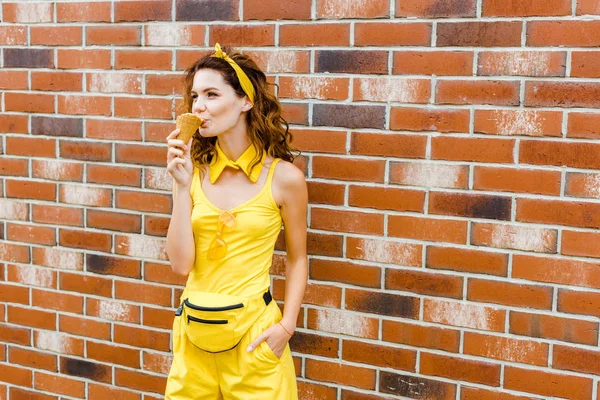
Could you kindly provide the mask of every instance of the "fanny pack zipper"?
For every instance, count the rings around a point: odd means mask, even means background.
[[[190,320],[194,322],[204,323],[209,324],[226,324],[229,322],[226,320],[206,320],[198,318],[191,316],[188,315],[188,325]]]
[[[224,311],[236,309],[245,307],[242,303],[241,303],[228,306],[218,307],[210,307],[198,306],[193,304],[188,301],[188,299],[184,300],[185,305],[189,307],[194,310],[201,311],[207,311],[211,312]]]

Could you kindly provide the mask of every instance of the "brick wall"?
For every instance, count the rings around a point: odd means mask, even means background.
[[[165,136],[173,129],[182,69],[218,43],[240,47],[252,55],[280,87],[279,94],[302,156],[296,163],[306,171],[310,194],[309,229],[310,281],[293,343],[301,399],[375,400],[396,398],[473,400],[562,398],[598,400],[600,387],[600,143],[600,3],[596,0],[176,0],[158,1],[38,2],[4,0],[1,9],[0,134],[0,399],[160,400],[170,362],[170,326],[184,279],[170,272],[164,243],[171,208],[170,179],[165,170]],[[273,290],[277,300],[283,300],[284,244],[279,241],[273,267]]]

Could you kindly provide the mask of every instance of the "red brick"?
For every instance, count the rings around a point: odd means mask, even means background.
[[[600,14],[600,4],[594,0],[579,0],[577,3],[576,15],[580,15],[593,14],[597,15]]]
[[[3,342],[8,343],[16,343],[25,346],[29,346],[31,342],[31,329],[9,326],[3,323],[0,327],[0,338]],[[7,285],[3,285],[4,288]],[[0,364],[1,369],[2,364]]]
[[[504,224],[489,224],[473,222],[471,233],[471,244],[498,248],[551,253],[556,253],[557,245],[557,231],[552,229],[547,229]]]
[[[90,382],[88,385],[88,400],[103,400],[108,399],[131,400],[141,400],[141,394],[126,390],[121,388],[117,388],[113,386],[108,386],[100,385]]]
[[[29,164],[28,160],[23,159],[11,158],[5,158],[0,161],[0,172],[5,176],[17,176],[28,177],[29,173]]]
[[[111,93],[122,93],[141,94],[142,80],[141,74],[113,73],[86,73],[87,90],[88,92]]]
[[[106,322],[102,322],[87,318],[81,318],[65,315],[60,315],[59,319],[60,327],[60,331],[76,335],[94,338],[104,340],[109,340],[111,336],[111,329],[110,324]]]
[[[115,370],[115,382],[117,386],[119,386],[134,389],[146,392],[150,392],[164,394],[166,383],[166,377],[149,374],[117,368]]]
[[[279,29],[279,46],[349,46],[350,42],[350,25],[337,23],[333,24],[289,24],[281,25]],[[273,38],[273,32],[269,37]],[[273,44],[271,39],[270,45]]]
[[[427,250],[426,267],[436,269],[445,269],[463,272],[486,274],[501,276],[507,276],[508,260],[508,255],[496,252],[489,252],[482,250],[464,249],[460,248],[446,247],[428,246]]]
[[[87,358],[104,362],[126,366],[138,369],[140,368],[140,351],[138,350],[112,344],[96,343],[98,342],[87,341],[86,347],[87,351]]]
[[[171,106],[172,102],[168,99],[149,98],[145,99],[131,98],[115,98],[115,116],[119,117],[138,118],[146,119],[147,118],[168,119],[172,118]]]
[[[314,204],[320,204],[343,205],[345,200],[345,185],[332,184],[324,182],[307,182],[309,203]]]
[[[111,2],[101,2],[85,3],[80,2],[76,3],[56,3],[57,22],[111,22]],[[89,45],[89,41],[85,43]]]
[[[63,114],[86,115],[94,115],[111,116],[111,101],[110,97],[90,96],[64,95],[58,95],[58,112]]]
[[[319,229],[341,232],[346,232],[383,235],[383,215],[381,214],[356,212],[352,211],[324,209],[322,208],[311,208],[311,221],[310,228]]]
[[[141,187],[141,168],[135,168],[116,166],[109,166],[90,164],[87,167],[87,182],[93,183],[108,184],[118,186],[124,186]]]
[[[600,293],[592,292],[587,292],[576,290],[566,290],[562,288],[558,290],[558,311],[567,313],[589,315],[599,317],[600,315]]]
[[[477,190],[490,190],[499,191],[553,195],[558,196],[560,193],[561,179],[561,175],[559,171],[552,171],[537,169],[494,167],[475,166],[474,171],[473,188]]]
[[[416,79],[392,76],[392,77],[358,78],[354,80],[354,92],[353,97],[354,101],[389,102],[416,103],[425,104],[429,102],[430,96],[430,81],[426,79]]]
[[[519,82],[511,81],[486,81],[479,80],[475,81],[439,81],[437,85],[436,104],[480,104],[503,105],[519,105]]]
[[[303,151],[316,152],[333,153],[342,154],[346,153],[347,132],[342,131],[307,129],[302,129],[296,128],[291,131],[293,137],[292,141],[292,145],[299,150]]]
[[[498,135],[517,136],[549,136],[560,137],[562,132],[562,124],[563,118],[561,112],[553,111],[523,110],[476,110],[474,131],[478,132]]]
[[[366,208],[371,208],[383,210],[408,211],[423,212],[425,193],[421,191],[413,190],[391,188],[375,187],[368,187],[351,185],[349,189],[349,195],[348,202],[350,206]]]
[[[446,219],[440,219],[416,217],[401,215],[388,215],[388,235],[392,237],[399,237],[424,241],[443,242],[447,242],[461,244],[466,244],[467,226],[467,221],[461,221]]]
[[[344,73],[367,74],[387,74],[389,53],[385,51],[347,50],[317,50],[316,55],[315,73]]]
[[[596,174],[576,173],[568,172],[566,176],[566,187],[565,192],[567,196],[591,198],[598,198],[600,194],[599,191],[600,176]]]
[[[72,291],[80,293],[84,293],[107,297],[112,297],[112,280],[94,276],[91,276],[62,272],[60,276],[60,288],[64,291]]]
[[[470,116],[468,110],[444,109],[401,107],[392,107],[390,117],[390,129],[395,130],[401,130],[448,133],[449,132],[468,132]]]
[[[422,75],[455,76],[472,76],[473,72],[473,63],[474,53],[466,51],[396,51],[394,53],[392,74]]]
[[[86,249],[87,250],[93,250],[109,252],[111,248],[111,238],[110,234],[90,231],[92,232],[66,229],[60,229],[59,234],[59,242],[61,246]]]
[[[85,395],[85,383],[81,381],[68,378],[64,376],[51,375],[39,372],[36,372],[35,377],[35,388],[43,391],[66,395],[72,397],[83,398]]]
[[[597,64],[600,63],[600,52],[572,52],[571,71],[570,76],[574,77],[591,78],[600,78],[600,69]]]
[[[488,390],[479,388],[474,388],[462,386],[461,391],[461,400],[536,400],[535,398],[531,397],[520,396],[509,394],[505,392]]]
[[[172,19],[171,13],[172,7],[172,3],[167,0],[152,0],[148,1],[122,1],[114,4],[114,22],[135,21],[171,21]]]
[[[53,372],[57,371],[57,356],[28,349],[14,347],[10,347],[8,352],[11,365],[12,364],[17,364],[36,369],[41,369],[48,370]]]
[[[159,46],[163,47],[170,46],[195,46],[200,43],[204,43],[205,33],[205,26],[197,24],[184,25],[180,24],[175,25],[169,22],[164,24],[149,24],[144,27],[145,46]]]
[[[290,98],[305,99],[310,98],[328,100],[344,100],[348,99],[349,91],[349,78],[335,78],[302,76],[288,77],[282,76],[279,83],[280,87],[278,95],[283,98]]]
[[[546,223],[571,226],[571,227],[600,228],[600,205],[596,203],[572,202],[552,200],[532,199],[517,199],[517,208],[516,221],[529,222]]]
[[[5,92],[4,97],[5,111],[12,111],[36,113],[54,113],[55,96],[50,94],[28,93],[17,93]]]
[[[181,74],[157,75],[146,74],[146,94],[171,95],[175,94],[178,95],[183,93],[183,82]]]
[[[493,47],[517,47],[521,45],[521,40],[522,22],[509,22],[505,21],[489,22],[475,21],[477,22],[460,22],[456,23],[452,22],[438,23],[437,28],[437,39],[436,43],[438,47],[452,46]]]
[[[578,372],[596,375],[600,374],[600,352],[586,349],[582,349],[563,346],[554,346],[552,368]]]
[[[389,290],[395,290],[433,296],[456,298],[463,298],[463,278],[458,276],[452,276],[445,274],[440,274],[429,272],[423,272],[411,270],[397,269],[387,269],[385,276],[385,288]]]
[[[514,140],[499,139],[451,137],[441,136],[432,138],[431,158],[436,159],[462,161],[489,162],[498,163],[509,163],[513,161],[513,151],[515,144]]]
[[[163,50],[145,50],[115,50],[115,55],[114,68],[119,69],[157,70],[171,70],[172,55],[171,51]],[[140,99],[132,99],[138,101]],[[115,105],[115,111],[117,108]]]
[[[448,325],[488,331],[504,332],[504,328],[506,316],[506,311],[504,310],[478,305],[471,303],[433,299],[424,299],[423,321],[431,322]]]
[[[527,256],[518,254],[513,256],[513,265],[512,276],[515,278],[521,278],[539,282],[556,283],[570,285],[596,288],[600,288],[600,263],[596,262],[586,262],[564,258],[542,257]]]
[[[268,46],[273,46],[275,43],[275,29],[274,25],[219,25],[216,23],[210,23],[210,38],[209,45],[214,46],[217,42],[222,46],[237,46],[241,47]],[[285,33],[282,32],[292,31],[291,25],[280,25],[280,40],[279,44],[282,46],[287,46],[285,38]],[[296,40],[299,38],[290,38]]]
[[[571,0],[531,0],[527,2],[508,1],[496,0],[483,0],[482,7],[482,16],[487,17],[517,17],[540,16],[571,16]]]
[[[568,118],[567,137],[572,138],[583,138],[596,139],[600,138],[600,114],[571,112]]]
[[[81,50],[77,49],[57,49],[57,66],[61,69],[77,69],[82,68],[105,69],[111,69],[111,50],[93,49],[85,49]]]
[[[471,355],[498,360],[534,365],[544,367],[548,365],[549,344],[529,340],[525,340],[496,336],[486,335],[469,332],[465,332],[464,343],[464,353]]]
[[[525,105],[530,106],[572,107],[585,107],[594,108],[600,107],[600,84],[595,82],[538,82],[526,82]]]
[[[387,368],[392,368],[395,370],[405,370],[414,372],[416,364],[416,350],[403,349],[354,341],[345,340],[342,355],[342,360]]]
[[[33,392],[25,390],[15,387],[10,387],[10,395],[12,400],[57,400],[59,397],[44,394],[37,392]],[[1,399],[5,400],[5,398],[1,397],[0,398]]]
[[[600,258],[600,232],[579,232],[566,229],[562,231],[561,254],[575,256]]]
[[[2,376],[3,382],[20,386],[25,387],[32,387],[33,379],[33,375],[32,370],[24,368],[13,366],[6,364],[0,364],[0,376]]]
[[[430,46],[431,40],[431,23],[408,23],[404,21],[396,22],[378,22],[360,23],[355,24],[354,41],[355,46]]]
[[[0,89],[19,90],[28,90],[28,75],[27,71],[14,71],[6,70],[4,71],[0,71]],[[32,76],[38,76],[36,72],[32,72]],[[13,115],[13,120],[16,120]]]
[[[424,158],[426,150],[426,137],[422,136],[401,134],[383,134],[373,133],[353,132],[351,138],[351,154],[370,155],[376,155],[409,158]],[[313,157],[313,169],[315,159]],[[372,164],[379,161],[371,161]]]
[[[447,351],[450,352],[459,352],[460,334],[458,330],[445,329],[433,326],[428,326],[413,324],[397,321],[383,320],[382,339],[386,341],[403,344],[407,345]]]
[[[282,19],[305,20],[311,20],[311,0],[300,0],[289,3],[284,3],[277,0],[246,0],[243,4],[243,14],[245,20],[278,20]]]
[[[88,26],[85,31],[86,35],[85,41],[87,46],[94,45],[105,45],[128,46],[139,46],[142,42],[142,29],[138,26],[120,26]]]
[[[582,398],[591,398],[593,379],[532,369],[523,369],[510,366],[506,366],[504,373],[504,387],[507,389],[533,393],[551,397]]]
[[[598,323],[594,322],[564,318],[552,315],[534,314],[510,311],[510,327],[509,332],[514,334],[540,338],[597,346],[598,342]]]
[[[310,359],[306,359],[306,377],[313,380],[328,382],[372,390],[375,388],[375,370],[343,364]]]
[[[528,140],[520,142],[519,155],[519,162],[527,164],[546,165],[565,166],[588,169],[600,169],[600,144],[594,143],[583,143],[569,142],[565,143],[554,141]]]
[[[472,360],[462,359],[458,357],[450,357],[443,355],[422,352],[420,360],[420,373],[427,375],[439,376],[451,379],[465,381],[482,384],[490,386],[499,386],[500,382],[500,365],[488,363]]]
[[[11,224],[7,224],[6,229],[6,238],[9,240],[19,242],[25,242],[50,246],[56,245],[56,241],[55,228],[36,226],[21,225]]]
[[[310,68],[310,57],[308,51],[288,50],[283,50],[279,49],[276,51],[245,51],[244,53],[250,56],[266,74],[285,73],[308,73]]]
[[[32,289],[32,305],[38,307],[56,310],[65,312],[81,314],[83,313],[83,297],[65,293],[61,293]]]
[[[452,17],[476,17],[476,5],[474,0],[410,0],[406,1],[402,0],[396,0],[396,17],[412,17],[429,18]]]
[[[304,381],[297,381],[298,392],[299,398],[302,399],[313,397],[322,400],[337,400],[337,389],[333,387],[321,385],[310,382]]]
[[[21,115],[0,115],[0,132],[5,133],[28,133],[28,117]]]
[[[390,182],[403,185],[412,186],[435,187],[458,188],[466,189],[468,186],[468,167],[463,165],[431,163],[392,162],[390,162]]]
[[[82,43],[82,26],[59,26],[55,25],[50,27],[42,26],[30,26],[30,44],[33,45],[58,46],[80,46]]]
[[[554,46],[577,47],[595,47],[600,45],[600,21],[583,21],[579,20],[575,21],[562,20],[558,21],[529,21],[527,25],[527,46]]]
[[[450,215],[463,217],[480,218],[502,220],[509,220],[511,214],[512,206],[510,198],[505,196],[488,195],[465,193],[430,192],[429,206],[428,213],[433,214]]]
[[[170,333],[167,332],[151,330],[147,328],[140,328],[118,324],[114,324],[114,335],[113,339],[115,343],[120,343],[142,348],[148,348],[160,351],[169,351],[170,347]]]
[[[115,298],[119,299],[123,299],[136,302],[150,303],[167,307],[171,306],[171,290],[169,287],[117,280],[115,283]]]
[[[56,313],[54,312],[45,311],[8,305],[7,308],[7,322],[14,324],[31,327],[39,329],[56,330]]]
[[[378,239],[369,239],[350,237],[346,237],[346,258],[364,260],[374,262],[394,264],[410,266],[420,266],[422,257],[422,247],[416,244],[386,241]]]
[[[100,139],[113,140],[142,141],[142,123],[137,121],[109,120],[86,119],[86,137]]]
[[[534,285],[519,284],[501,281],[484,280],[480,279],[470,278],[468,281],[468,292],[467,299],[472,301],[492,303],[516,307],[530,308],[551,310],[552,306],[553,292],[553,288]]]
[[[52,139],[33,138],[23,137],[6,137],[6,141],[5,154],[10,155],[16,155],[31,156],[51,158],[56,158],[56,152],[55,148],[56,140]]]
[[[21,181],[9,180],[5,180],[6,190],[6,197],[33,199],[51,201],[56,201],[56,184],[50,182],[30,181]]]
[[[10,26],[0,26],[0,45],[27,45],[27,26]]]
[[[317,3],[316,15],[317,19],[333,19],[358,18],[370,18],[368,19],[383,17],[389,18],[389,2],[386,0],[375,0],[363,3],[359,2],[349,2],[345,0],[322,0]]]
[[[381,268],[339,261],[316,259],[312,258],[310,262],[309,276],[312,279],[323,281],[331,281],[366,287],[380,288],[381,284]]]

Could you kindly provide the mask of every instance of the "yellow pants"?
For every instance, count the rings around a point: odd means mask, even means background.
[[[173,350],[174,356],[167,382],[165,400],[297,400],[297,391],[294,364],[288,344],[281,358],[277,358],[264,340],[253,352],[246,352],[248,345],[270,326],[278,322],[283,317],[275,301],[271,301],[257,320],[243,337],[240,343],[234,349],[218,353],[209,353],[198,348],[189,341],[181,325],[184,321],[180,315],[175,317],[173,328]]]

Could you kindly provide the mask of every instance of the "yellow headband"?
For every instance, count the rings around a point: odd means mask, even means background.
[[[254,88],[250,80],[246,74],[233,59],[232,59],[223,51],[218,43],[216,43],[215,48],[215,53],[211,56],[214,57],[221,58],[229,63],[235,71],[238,78],[241,86],[251,102],[254,103],[254,97],[255,93]]]

